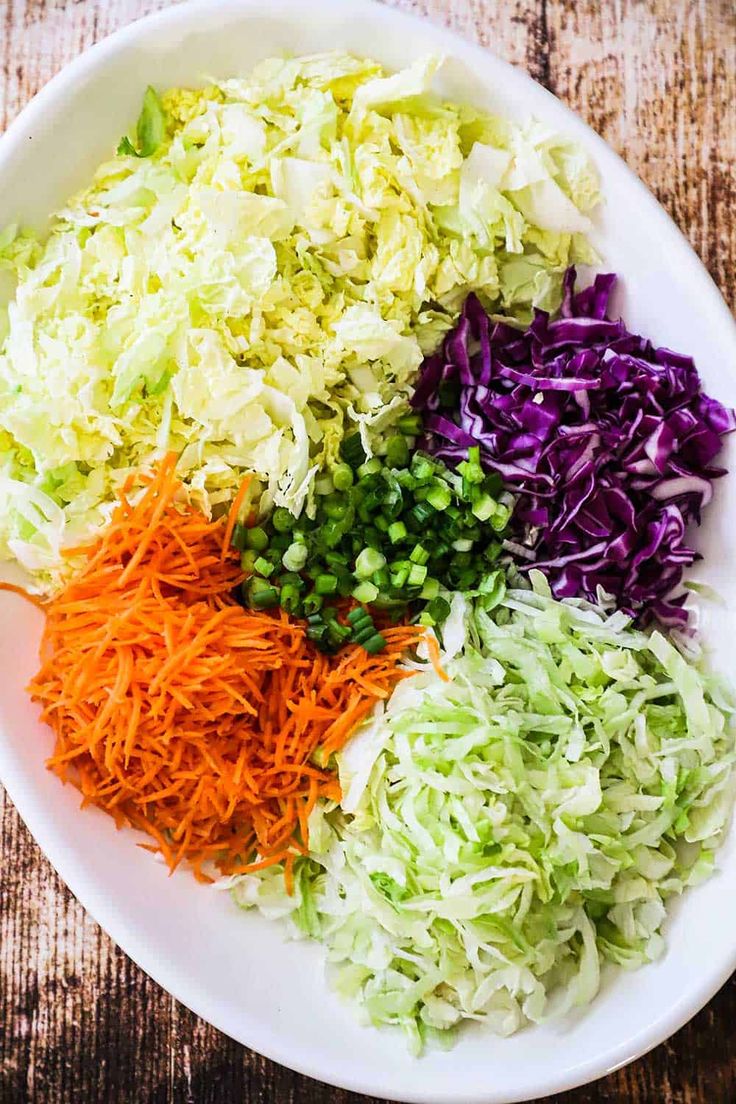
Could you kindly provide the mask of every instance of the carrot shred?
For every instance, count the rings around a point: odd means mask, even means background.
[[[19,595],[41,610],[45,610],[45,604],[43,600],[37,596],[30,593],[20,585],[13,584],[8,582],[0,581],[0,591],[5,591]]]
[[[244,610],[234,596],[244,576],[229,542],[250,482],[244,479],[228,514],[212,521],[184,502],[172,454],[151,472],[126,483],[107,529],[92,543],[75,551],[85,561],[80,573],[44,606],[46,617],[40,668],[29,688],[56,737],[49,767],[81,790],[84,805],[98,805],[117,821],[146,831],[172,870],[186,859],[200,880],[210,880],[205,868],[212,864],[223,873],[235,873],[283,862],[288,885],[293,883],[293,860],[308,849],[308,816],[319,797],[340,797],[335,771],[318,765],[344,744],[375,702],[413,672],[399,663],[404,653],[418,643],[424,630],[412,625],[386,629],[387,648],[373,656],[356,644],[331,657],[318,652],[306,636],[305,626],[283,613]]]
[[[447,683],[451,680],[441,665],[439,645],[436,636],[432,633],[427,633],[425,639],[428,650],[429,657],[435,671],[440,678]]]
[[[251,476],[247,475],[242,482],[238,491],[234,499],[228,515],[222,542],[221,551],[221,558],[225,560],[230,552],[232,535],[246,495],[252,480]]]

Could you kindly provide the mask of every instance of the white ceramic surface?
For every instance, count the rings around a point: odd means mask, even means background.
[[[455,1050],[411,1058],[399,1033],[362,1028],[324,985],[320,947],[303,943],[283,943],[279,926],[237,911],[226,895],[202,888],[184,871],[173,877],[99,811],[77,812],[78,795],[43,770],[52,741],[22,689],[35,667],[41,616],[16,597],[0,595],[0,777],[41,847],[80,901],[138,964],[186,1005],[237,1040],[288,1066],[333,1084],[401,1101],[441,1104],[505,1104],[571,1088],[625,1063],[660,1042],[699,1009],[736,967],[736,848],[732,835],[720,855],[720,873],[677,905],[667,926],[668,951],[663,960],[634,974],[614,973],[591,1009],[565,1024],[527,1030],[508,1040],[498,1040],[477,1025],[464,1032]],[[581,141],[595,158],[603,178],[606,201],[596,233],[607,266],[624,277],[618,301],[628,321],[661,343],[695,354],[708,389],[726,402],[736,403],[736,326],[711,280],[675,226],[613,152],[562,105],[520,71],[436,27],[364,0],[197,0],[140,21],[88,51],[49,83],[0,140],[0,225],[19,219],[39,226],[80,185],[136,117],[145,84],[165,86],[242,73],[262,56],[345,48],[399,67],[427,52],[443,52],[449,58],[438,85],[441,92],[516,116],[533,114]],[[729,628],[733,634],[736,584],[728,565],[736,513],[736,479],[723,480],[699,540],[707,562],[698,572],[726,597],[727,605],[707,611],[707,630],[719,666],[728,663]]]

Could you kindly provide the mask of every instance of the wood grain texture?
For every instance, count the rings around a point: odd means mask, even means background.
[[[10,804],[0,791],[0,1104],[357,1104],[366,1098],[327,1088],[274,1065],[234,1043],[188,1012],[139,971],[96,926],[51,870]],[[572,107],[620,152],[674,217],[708,267],[732,309],[736,308],[736,9],[733,0],[387,0],[395,6],[428,16],[520,65]],[[708,1007],[673,1039],[646,1058],[596,1084],[553,1099],[553,1104],[733,1104],[736,1100],[736,1053],[732,1045],[736,1008],[736,979],[730,981]],[[0,0],[0,130],[60,67],[93,42],[135,18],[168,5],[166,0]]]

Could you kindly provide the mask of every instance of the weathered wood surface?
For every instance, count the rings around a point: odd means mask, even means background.
[[[97,927],[53,873],[8,801],[0,796],[0,1104],[318,1104],[357,1104],[363,1098],[328,1088],[286,1071],[237,1045],[188,1012],[137,969]],[[395,6],[422,13],[457,30],[526,69],[570,105],[618,150],[672,214],[708,267],[732,309],[736,308],[736,9],[733,0],[390,0]],[[646,1058],[596,1084],[555,1099],[557,1104],[730,1104],[736,1103],[736,979],[732,979],[708,1007],[672,1040]],[[0,131],[56,70],[87,46],[130,20],[166,5],[167,0],[0,0]]]

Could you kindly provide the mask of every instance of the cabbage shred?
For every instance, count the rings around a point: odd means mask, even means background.
[[[660,633],[637,633],[622,614],[607,615],[582,600],[556,601],[537,572],[534,591],[511,590],[491,615],[457,595],[445,631],[447,683],[429,668],[403,683],[341,753],[342,808],[324,804],[315,811],[310,826],[310,857],[298,864],[295,895],[287,897],[278,869],[240,879],[232,890],[238,904],[289,918],[293,929],[324,941],[338,992],[356,998],[371,1023],[403,1025],[416,1049],[432,1034],[453,1028],[464,1019],[481,1019],[502,1036],[591,1001],[599,989],[601,965],[608,961],[630,969],[660,955],[666,900],[709,874],[734,798],[733,706],[717,683],[688,663]]]
[[[47,589],[61,582],[63,549],[97,532],[109,517],[116,488],[129,471],[174,448],[194,501],[209,513],[231,499],[244,470],[256,472],[264,510],[276,503],[297,513],[311,502],[316,474],[334,463],[346,425],[380,436],[403,411],[423,353],[437,346],[472,289],[488,307],[526,317],[531,304],[557,306],[562,274],[571,261],[593,259],[585,238],[599,185],[584,153],[532,121],[521,127],[438,99],[428,92],[439,61],[431,57],[391,76],[373,61],[337,54],[263,62],[245,79],[231,79],[201,90],[174,89],[159,99],[149,88],[135,144],[124,138],[119,155],[99,166],[91,186],[59,213],[45,242],[11,229],[0,236],[0,266],[10,271],[16,291],[0,312],[0,554],[18,560]]]

